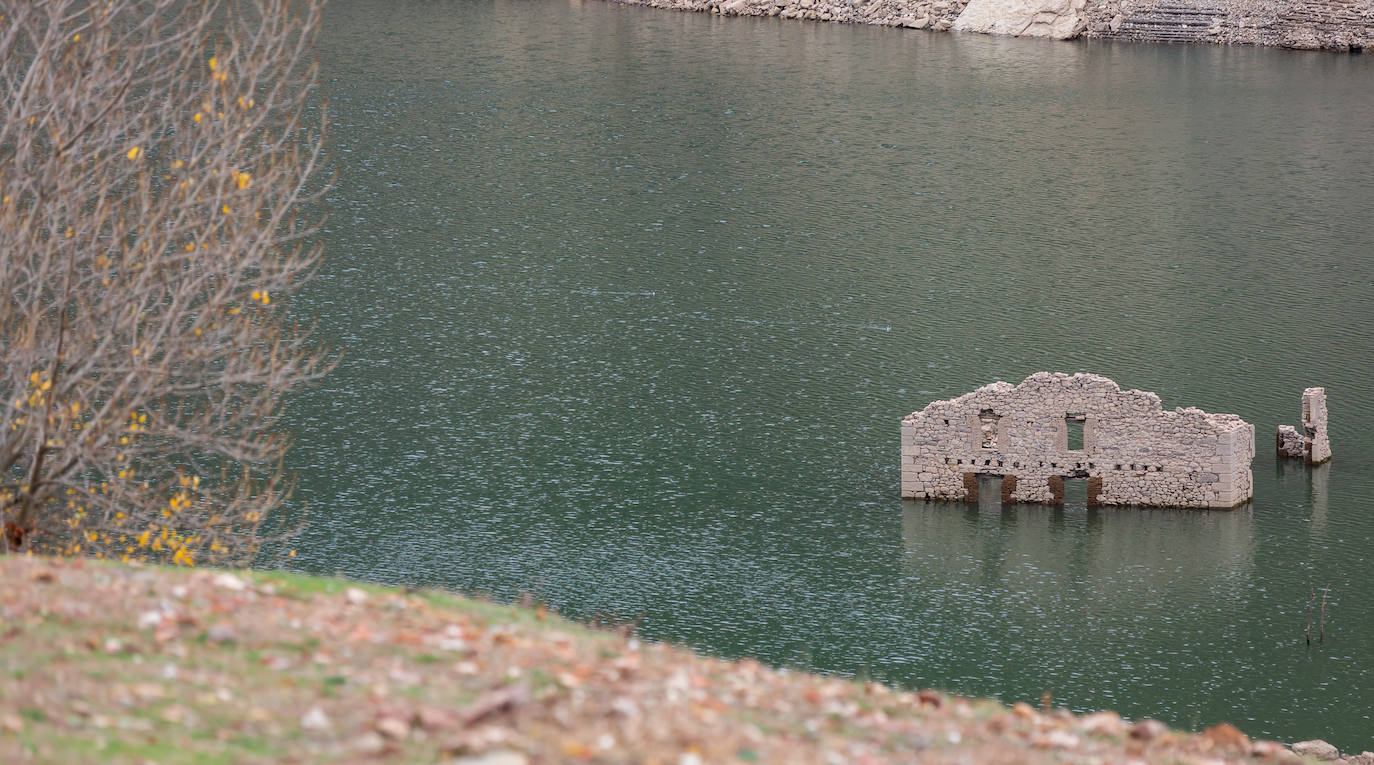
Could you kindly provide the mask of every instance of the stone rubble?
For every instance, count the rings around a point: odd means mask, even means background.
[[[1199,508],[1233,508],[1252,499],[1251,461],[1254,455],[1254,427],[1234,414],[1211,414],[1195,408],[1164,411],[1156,394],[1136,390],[1122,391],[1114,381],[1098,375],[1039,372],[1026,378],[1020,385],[998,382],[954,399],[932,403],[903,419],[901,430],[901,494],[905,498],[977,501],[980,476],[1000,477],[1002,502],[1062,504],[1064,480],[1087,480],[1088,505],[1128,505]],[[1082,449],[1069,449],[1069,423],[1082,424]]]
[[[970,0],[616,0],[628,4],[736,16],[771,16],[789,19],[854,23],[943,31],[951,28]]]

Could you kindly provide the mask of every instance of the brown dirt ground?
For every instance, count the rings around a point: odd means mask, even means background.
[[[1109,711],[1083,717],[925,691],[899,692],[880,685],[771,669],[751,660],[727,661],[699,657],[686,650],[576,625],[538,609],[506,607],[431,591],[408,591],[274,572],[234,572],[119,566],[89,561],[12,557],[0,561],[0,762],[448,762],[469,765],[586,762],[698,765],[739,762],[800,763],[1080,763],[1298,761],[1275,742],[1253,742],[1227,724],[1194,735],[1173,731],[1152,720],[1128,724]]]

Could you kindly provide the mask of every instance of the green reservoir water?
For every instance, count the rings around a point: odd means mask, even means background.
[[[1062,43],[661,12],[594,2],[332,0],[320,52],[335,169],[325,268],[295,307],[345,354],[336,373],[292,402],[294,508],[310,511],[297,562],[311,571],[517,597],[527,592],[574,618],[638,619],[642,636],[787,666],[1036,703],[1044,691],[1075,712],[1107,707],[1192,728],[1227,719],[1256,737],[1326,738],[1346,750],[1374,749],[1374,392],[1370,389],[1374,291],[1374,58],[1249,49]],[[1017,381],[1037,370],[1098,372],[1179,405],[1238,414],[1256,425],[1255,502],[1234,512],[996,508],[900,500],[898,422],[907,413],[998,379]],[[1274,427],[1298,422],[1300,392],[1309,384],[1328,387],[1335,461],[1317,470],[1275,463]],[[1324,642],[1304,645],[1310,588],[1329,585]]]

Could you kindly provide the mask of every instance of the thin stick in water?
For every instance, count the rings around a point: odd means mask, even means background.
[[[1315,593],[1314,589],[1310,589],[1309,602],[1309,616],[1305,633],[1306,642],[1310,647],[1310,631],[1313,614],[1313,608],[1315,597]]]
[[[1330,589],[1329,583],[1323,590],[1323,596],[1321,604],[1320,631],[1319,632],[1319,642],[1324,642],[1324,616],[1326,599]]]

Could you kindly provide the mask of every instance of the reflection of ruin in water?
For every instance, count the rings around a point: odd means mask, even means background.
[[[1328,485],[1330,466],[1329,462],[1319,465],[1313,466],[1308,469],[1308,475],[1312,517],[1314,525],[1319,523],[1324,527],[1326,521],[1328,508]]]
[[[968,504],[919,500],[903,500],[903,537],[909,563],[920,579],[936,586],[939,580],[955,579],[976,586],[999,586],[1021,600],[1040,603],[1047,611],[1063,607],[1066,588],[1076,588],[1083,596],[1078,602],[1094,601],[1095,613],[1128,612],[1157,602],[1166,593],[1234,586],[1254,564],[1253,513],[1251,509],[1208,511],[1146,508],[1073,510],[1035,505]]]
[[[1308,465],[1294,461],[1279,459],[1275,464],[1276,481],[1281,485],[1306,484],[1306,492],[1301,493],[1307,500],[1307,511],[1312,523],[1313,532],[1325,531],[1328,512],[1328,486],[1331,467],[1330,461],[1316,465]]]

